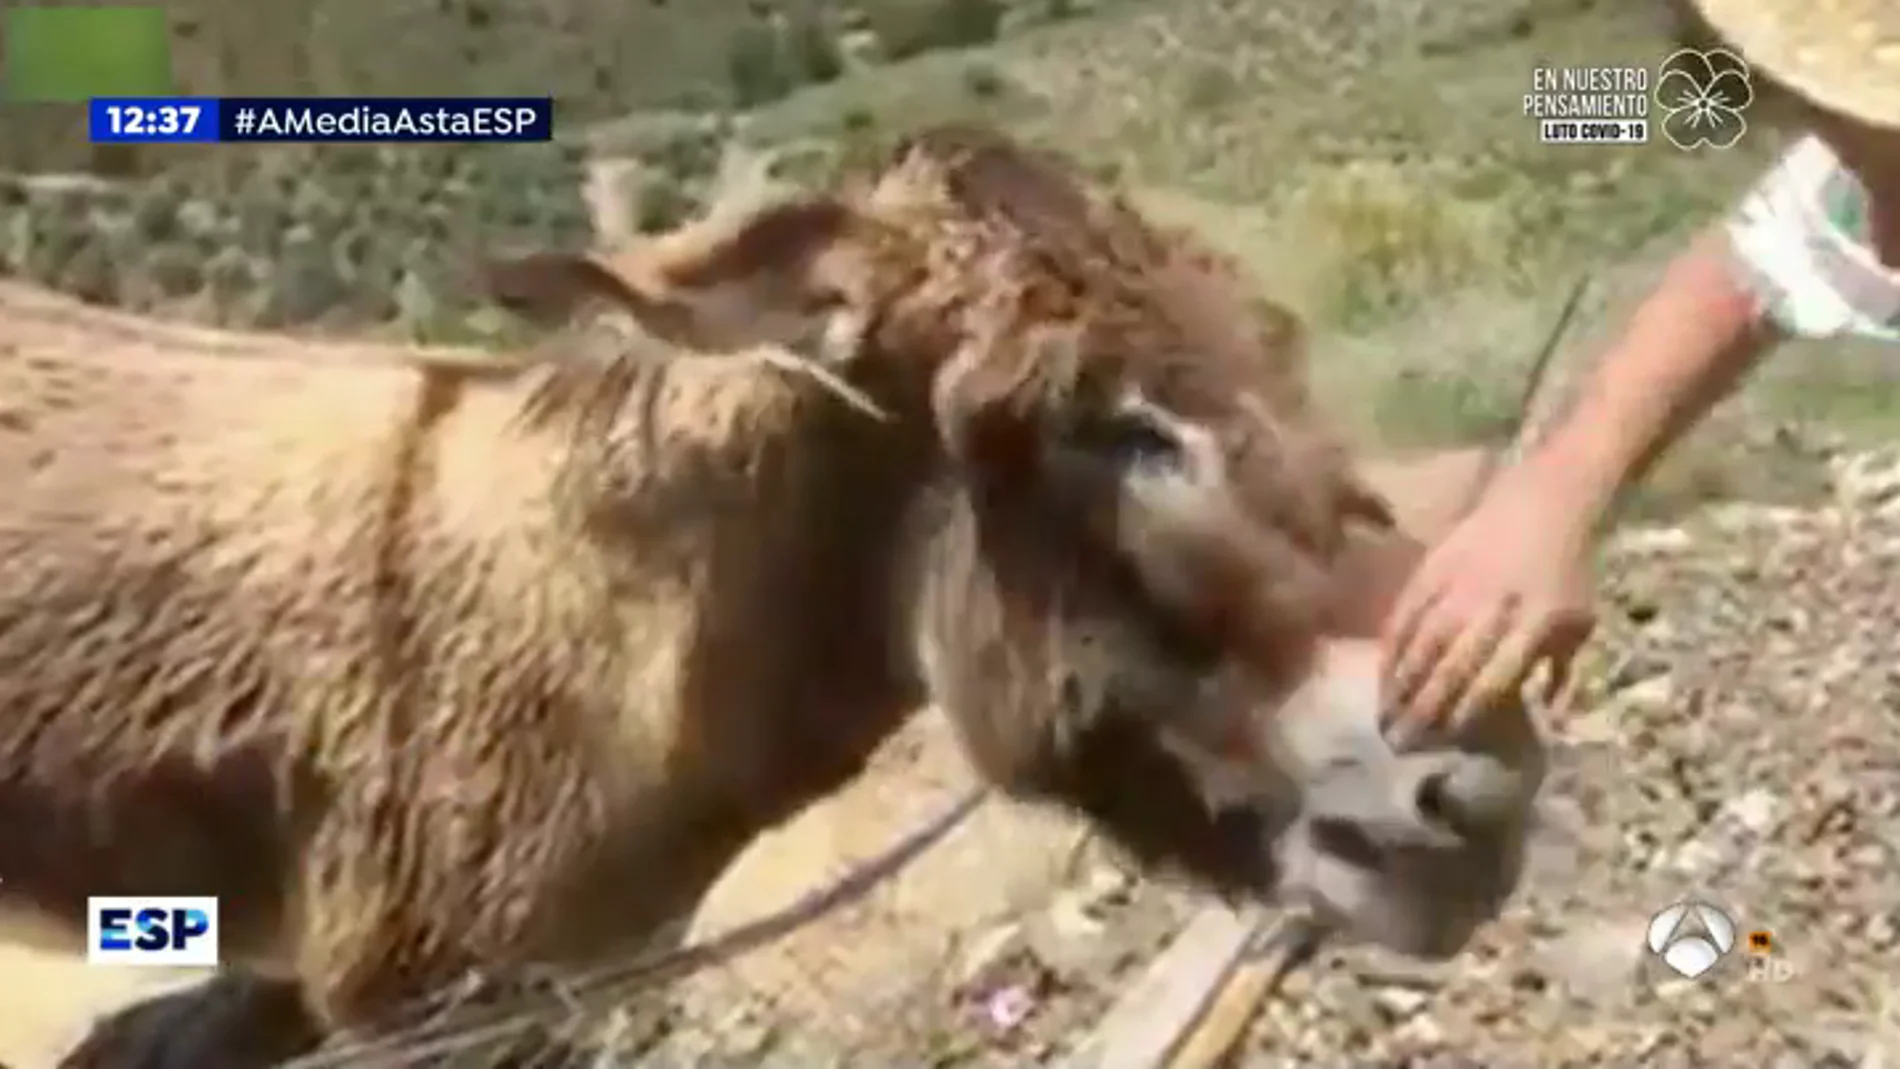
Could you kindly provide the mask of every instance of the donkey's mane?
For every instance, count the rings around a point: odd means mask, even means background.
[[[515,376],[522,390],[521,417],[527,425],[540,427],[570,421],[591,425],[621,410],[639,394],[657,392],[668,366],[682,355],[666,343],[635,329],[624,329],[608,322],[589,322],[565,330],[533,347],[517,368]]]
[[[1187,231],[1157,226],[1120,193],[1088,180],[1064,157],[1026,146],[987,128],[951,125],[926,130],[899,142],[883,172],[884,179],[931,191],[959,224],[980,234],[971,244],[1003,262],[982,264],[996,324],[1030,322],[1070,329],[1072,344],[999,347],[996,357],[1014,366],[989,368],[1008,387],[1002,392],[1025,403],[1064,404],[1096,376],[1109,380],[1133,370],[1116,365],[1131,358],[1145,365],[1145,374],[1168,380],[1177,396],[1208,390],[1210,409],[1225,406],[1235,382],[1262,391],[1262,418],[1299,421],[1308,416],[1299,365],[1303,331],[1294,313],[1255,294],[1244,266]],[[1079,351],[1092,334],[1110,343],[1094,352]],[[1157,323],[1173,326],[1172,336],[1155,336]]]
[[[1166,242],[1134,209],[1118,197],[1099,194],[1064,158],[1033,149],[984,128],[949,126],[927,130],[899,144],[892,164],[895,170],[913,162],[936,170],[942,177],[944,191],[951,203],[973,222],[1006,228],[1012,241],[1037,269],[1075,285],[1136,287],[1142,272],[1166,256]]]

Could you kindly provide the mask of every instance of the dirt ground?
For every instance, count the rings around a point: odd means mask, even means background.
[[[1705,510],[1675,525],[1627,530],[1603,557],[1605,618],[1575,706],[1553,723],[1554,770],[1525,887],[1506,916],[1455,961],[1423,966],[1364,948],[1335,948],[1267,1001],[1237,1062],[1244,1069],[1349,1064],[1362,1067],[1835,1066],[1871,1069],[1900,1063],[1900,682],[1891,664],[1900,589],[1900,449],[1834,458],[1831,505],[1803,510],[1737,504]],[[1180,890],[1128,880],[1103,856],[999,815],[870,903],[709,981],[665,1048],[637,1064],[757,1065],[779,1058],[868,1065],[918,1057],[934,1065],[999,1066],[1051,1061],[1087,1034],[1108,1001],[1198,903]],[[915,818],[873,799],[920,798],[890,765],[883,781],[747,859],[771,880],[735,875],[723,892],[732,903],[770,881],[790,890],[801,883],[799,838],[832,835],[849,852],[871,849]],[[1692,982],[1669,974],[1644,946],[1651,916],[1691,897],[1718,907],[1733,919],[1739,942],[1711,972]],[[926,766],[955,761],[945,740],[924,728],[914,736]],[[1743,932],[1769,932],[1769,953],[1750,953]],[[947,795],[952,788],[925,775],[922,794]]]
[[[1384,1066],[1875,1066],[1900,1064],[1900,823],[1900,680],[1891,667],[1900,596],[1900,451],[1835,457],[1829,505],[1809,510],[1723,505],[1670,526],[1624,532],[1604,558],[1605,623],[1586,665],[1578,708],[1555,723],[1556,769],[1528,885],[1508,915],[1456,961],[1429,968],[1346,947],[1297,975],[1260,1015],[1241,1064],[1251,1069],[1317,1064]],[[1068,820],[993,801],[900,878],[810,929],[685,984],[655,1028],[627,1026],[629,1062],[642,1065],[883,1064],[920,1058],[936,1066],[1020,1065],[1050,1060],[1072,1046],[1199,902],[1179,889],[1134,880]],[[898,839],[969,786],[946,724],[927,713],[889,742],[860,782],[758,843],[720,884],[693,923],[706,936],[768,912]],[[32,933],[0,925],[0,1059],[17,1069],[46,1067],[92,1015],[190,974],[86,967],[81,961],[7,944]],[[1666,980],[1642,946],[1651,914],[1692,895],[1730,912],[1740,929],[1772,932],[1773,980],[1751,980],[1743,950],[1698,983]],[[254,337],[158,326],[0,282],[0,315],[13,341],[78,344],[104,330],[147,348],[260,345]]]

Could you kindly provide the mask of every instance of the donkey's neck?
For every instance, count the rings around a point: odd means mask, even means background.
[[[851,408],[813,383],[730,356],[676,355],[667,361],[598,369],[589,384],[543,384],[542,403],[569,389],[563,421],[577,443],[569,499],[599,537],[628,539],[625,555],[647,579],[660,567],[689,594],[692,618],[680,676],[686,713],[718,746],[757,753],[743,800],[772,819],[844,784],[921,699],[893,593],[905,520],[938,466],[935,440],[925,419],[881,423]],[[866,390],[881,401],[886,394],[871,383]]]

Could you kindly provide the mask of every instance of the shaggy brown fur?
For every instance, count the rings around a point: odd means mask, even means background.
[[[892,165],[852,196],[797,201],[730,224],[695,227],[612,262],[598,277],[630,279],[647,325],[700,347],[779,343],[861,374],[867,366],[899,368],[890,401],[901,421],[935,424],[959,479],[921,526],[917,630],[932,696],[952,714],[984,775],[1018,796],[1054,801],[1085,813],[1143,860],[1179,868],[1211,888],[1256,893],[1274,882],[1265,845],[1285,813],[1271,804],[1209,813],[1205,767],[1180,752],[1242,757],[1273,799],[1288,798],[1271,759],[1253,747],[1254,712],[1303,679],[1322,637],[1368,635],[1418,553],[1309,409],[1293,317],[1250,294],[1240,269],[1181,233],[1155,229],[1124,203],[1084,187],[1066,166],[980,129],[934,129],[901,146]],[[1127,484],[1151,458],[1166,468],[1184,426],[1211,439],[1204,483],[1145,500]],[[1128,411],[1131,391],[1153,402],[1159,419]]]
[[[589,294],[631,311],[649,330],[701,350],[778,344],[833,367],[899,418],[881,426],[810,387],[729,359],[617,351],[571,355],[500,380],[429,370],[183,360],[131,368],[102,353],[12,354],[0,381],[31,418],[0,438],[25,490],[0,506],[0,891],[73,919],[85,893],[217,893],[229,951],[290,963],[326,1029],[375,1030],[386,1007],[475,971],[504,977],[538,965],[575,969],[622,952],[681,914],[748,838],[845,781],[927,689],[958,719],[978,769],[1008,791],[1083,811],[1138,855],[1228,892],[1272,893],[1270,842],[1286,796],[1255,736],[1255,711],[1300,682],[1321,638],[1360,610],[1335,573],[1354,556],[1356,525],[1389,531],[1391,519],[1306,411],[1285,317],[1260,315],[1229,266],[1087,190],[1061,166],[980,131],[941,130],[913,140],[870,188],[689,228],[611,263],[541,258],[497,273],[504,294],[559,319]],[[1256,804],[1211,811],[1203,758],[1240,757],[1256,780]]]
[[[1467,837],[1461,846],[1406,855],[1388,878],[1360,870],[1346,882],[1373,897],[1347,907],[1346,925],[1415,952],[1451,953],[1515,884],[1524,810],[1542,775],[1535,735],[1521,707],[1506,705],[1474,732],[1421,762],[1363,751],[1378,711],[1358,698],[1335,730],[1278,729],[1271,716],[1297,688],[1310,713],[1315,663],[1341,640],[1370,637],[1421,553],[1309,408],[1291,315],[1249,294],[1243,271],[1181,234],[1151,227],[1128,205],[1084,186],[1067,166],[983,130],[937,129],[913,138],[867,189],[764,212],[733,228],[699,227],[615,266],[662,315],[647,320],[695,345],[777,343],[861,376],[866,365],[905,368],[892,378],[929,384],[891,396],[900,420],[934,423],[957,480],[923,547],[917,632],[930,692],[959,725],[977,767],[1008,792],[1077,809],[1138,856],[1230,893],[1272,894],[1285,812],[1312,788],[1339,800],[1326,755],[1369,761],[1368,782],[1462,782],[1446,797]],[[1209,806],[1235,772],[1245,804]],[[1319,892],[1345,888],[1321,860]],[[1468,868],[1469,884],[1430,877]],[[1411,810],[1396,825],[1433,817]]]
[[[15,415],[0,431],[0,463],[13,487],[0,517],[0,896],[51,912],[82,931],[86,894],[218,894],[228,955],[294,969],[326,1024],[364,1025],[398,1002],[474,969],[501,973],[533,963],[579,964],[623,950],[682,913],[749,837],[842,782],[919,697],[887,643],[900,632],[886,588],[900,513],[928,472],[923,450],[881,440],[864,417],[734,360],[658,357],[627,339],[609,361],[574,353],[506,379],[353,364],[173,357],[132,364],[92,349],[10,352],[0,362],[0,390]]]

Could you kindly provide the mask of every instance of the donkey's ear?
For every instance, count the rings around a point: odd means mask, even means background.
[[[564,322],[592,298],[633,315],[647,331],[680,345],[706,351],[727,351],[768,345],[788,348],[815,359],[832,359],[840,348],[855,348],[856,331],[867,317],[875,228],[851,206],[838,198],[811,197],[710,216],[608,256],[540,254],[489,265],[486,282],[490,293],[506,307],[542,323]]]
[[[540,252],[488,261],[481,267],[480,286],[487,297],[513,313],[544,327],[554,327],[570,322],[590,305],[630,312],[648,329],[663,336],[673,336],[685,327],[683,320],[650,294],[631,272],[639,266],[623,257],[612,259],[585,253]]]
[[[649,328],[689,347],[714,351],[775,345],[826,362],[854,353],[870,315],[871,285],[886,248],[879,243],[877,226],[843,199],[817,195],[709,217],[662,236],[613,260],[617,272],[640,290],[646,306],[637,312]]]

